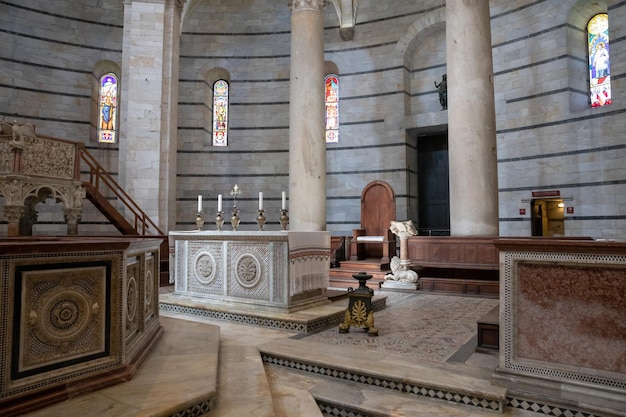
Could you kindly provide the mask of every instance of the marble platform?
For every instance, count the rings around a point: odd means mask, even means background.
[[[392,416],[521,416],[589,417],[594,415],[576,410],[565,410],[549,404],[539,404],[507,396],[503,388],[491,386],[490,377],[497,364],[497,355],[470,353],[454,360],[440,361],[420,359],[386,352],[376,354],[349,344],[339,345],[309,341],[311,336],[296,331],[161,309],[161,318],[165,331],[161,341],[134,379],[122,385],[72,399],[28,415],[32,417],[54,416],[75,417],[159,416],[238,417],[244,416],[267,417],[310,417],[359,415]],[[433,302],[449,304],[453,296],[403,294],[403,302],[392,303],[393,308],[409,310],[416,303]],[[347,308],[348,299],[342,298],[329,303],[339,310]],[[306,313],[313,319],[327,309],[327,305],[311,309]],[[380,338],[392,333],[391,324],[386,324]]]

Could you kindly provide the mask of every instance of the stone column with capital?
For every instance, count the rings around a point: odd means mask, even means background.
[[[291,60],[290,83],[289,146],[289,205],[290,229],[300,231],[322,231],[326,229],[326,145],[324,135],[324,94],[323,90],[324,70],[324,50],[323,9],[327,0],[295,0],[290,3],[292,13],[291,20]]]
[[[5,205],[3,208],[5,216],[8,222],[8,237],[16,237],[20,235],[20,220],[25,212],[26,208],[24,205]]]
[[[446,1],[447,88],[448,114],[448,135],[450,182],[450,227],[452,236],[491,235],[496,237],[499,233],[497,166],[493,74],[489,2],[481,0]]]

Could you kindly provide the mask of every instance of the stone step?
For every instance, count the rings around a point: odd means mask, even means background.
[[[482,317],[477,321],[477,346],[475,350],[482,353],[488,353],[497,352],[499,349],[499,306],[496,306],[489,312]]]
[[[453,364],[426,360],[416,360],[407,365],[406,359],[396,355],[382,355],[373,360],[370,352],[358,350],[348,346],[334,346],[331,352],[327,347],[292,339],[280,339],[258,346],[265,364],[271,367],[276,366],[307,373],[317,377],[330,378],[337,386],[319,387],[310,391],[318,402],[326,403],[330,406],[342,405],[349,411],[359,410],[362,405],[369,409],[372,404],[363,405],[364,398],[362,394],[355,395],[356,400],[354,404],[347,402],[348,395],[342,395],[341,387],[348,381],[352,390],[360,391],[367,390],[368,395],[403,395],[406,399],[430,402],[439,402],[443,405],[463,408],[466,416],[472,410],[502,412],[506,401],[506,389],[490,385],[491,370],[458,363]],[[390,415],[382,409],[379,415]],[[426,413],[418,415],[436,415]]]
[[[218,363],[223,360],[220,350],[220,326],[161,316],[160,321],[164,328],[164,335],[130,381],[71,398],[25,415],[29,417],[39,417],[62,416],[67,417],[152,416],[156,417],[179,416],[200,416],[213,409],[218,397]]]

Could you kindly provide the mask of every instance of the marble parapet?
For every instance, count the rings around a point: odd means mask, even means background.
[[[128,381],[133,376],[163,332],[159,321],[158,292],[160,238],[64,238],[17,238],[0,240],[0,415],[7,416],[19,415],[83,393]]]
[[[626,242],[556,240],[544,241],[533,239],[500,239],[495,242],[500,254],[500,343],[499,362],[493,381],[507,387],[511,393],[576,407],[607,415],[622,415],[626,407],[626,362],[625,358],[626,330]]]

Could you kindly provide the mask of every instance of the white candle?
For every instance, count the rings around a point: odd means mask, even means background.
[[[286,209],[286,192],[284,191],[282,191],[282,205],[281,207],[283,210]]]
[[[219,194],[218,197],[218,206],[217,211],[220,212],[222,211],[222,194]]]
[[[198,195],[198,213],[202,212],[202,196],[200,195]]]
[[[263,210],[263,193],[261,192],[259,192],[259,210]]]

